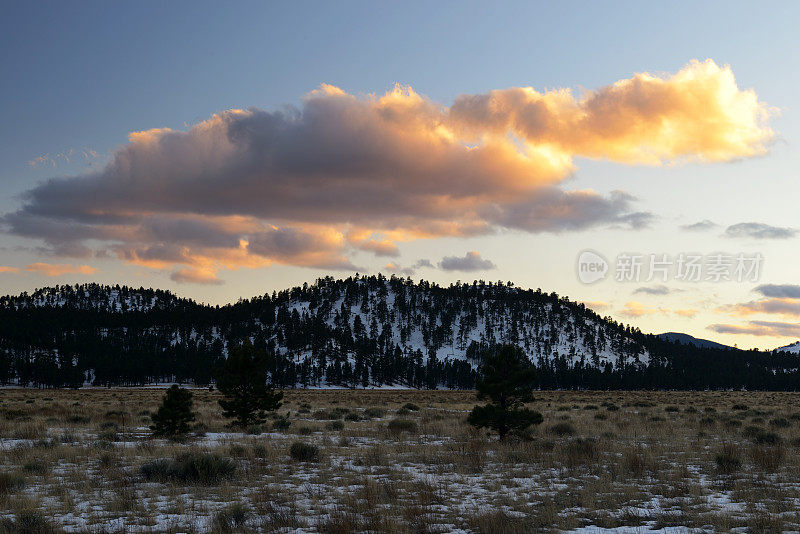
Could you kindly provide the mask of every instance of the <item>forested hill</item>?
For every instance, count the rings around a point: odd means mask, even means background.
[[[209,384],[229,347],[248,339],[269,354],[272,378],[280,387],[472,387],[482,351],[498,343],[515,343],[523,348],[539,371],[540,387],[630,388],[635,387],[733,387],[798,389],[798,356],[702,348],[664,341],[600,316],[582,305],[553,293],[515,288],[512,284],[476,282],[443,287],[427,282],[379,275],[338,280],[329,277],[310,284],[216,308],[180,298],[167,291],[91,284],[45,288],[32,293],[0,298],[0,382],[41,386],[130,385],[174,381]]]

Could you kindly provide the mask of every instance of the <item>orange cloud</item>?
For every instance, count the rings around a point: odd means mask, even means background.
[[[762,313],[789,316],[800,316],[800,299],[780,297],[770,298],[731,305],[719,306],[718,311],[732,315],[741,316],[745,316]]]
[[[90,275],[96,273],[98,269],[87,265],[77,266],[69,264],[52,264],[39,262],[27,265],[24,269],[25,271],[40,274],[49,277],[57,277],[66,274],[79,274]]]
[[[629,163],[657,164],[679,160],[724,161],[763,154],[775,134],[765,123],[777,111],[759,101],[753,90],[739,90],[730,66],[719,66],[710,59],[702,62],[694,60],[674,75],[641,73],[576,98],[570,90],[560,89],[541,93],[529,87],[493,91],[484,95],[462,96],[456,99],[450,115],[465,129],[484,136],[487,130],[502,135],[510,133],[529,143],[535,149],[545,148],[550,152],[570,157],[577,155]]]
[[[17,273],[19,272],[19,268],[6,266],[0,266],[0,273]]]
[[[636,318],[647,315],[659,313],[661,310],[648,306],[638,301],[628,301],[620,312],[622,315]]]
[[[194,268],[182,268],[171,274],[171,279],[176,282],[181,283],[190,283],[212,285],[218,285],[223,282],[216,275],[216,271],[212,270],[206,270]]]
[[[608,302],[602,301],[585,301],[581,302],[587,307],[595,311],[599,311],[606,310],[611,306]]]
[[[661,314],[665,315],[674,314],[683,317],[694,317],[698,312],[698,310],[692,309],[682,309],[670,310],[669,308],[649,306],[639,301],[628,301],[619,313],[624,316],[632,317],[636,318],[648,315]]]
[[[89,245],[115,252],[121,260],[157,269],[172,269],[174,280],[205,283],[220,270],[259,267],[276,263],[330,269],[357,270],[348,257],[359,249],[380,256],[399,256],[398,242],[445,236],[472,236],[510,229],[532,232],[574,231],[601,225],[644,226],[651,214],[633,211],[634,198],[620,191],[603,196],[591,190],[568,190],[563,183],[575,170],[575,157],[604,158],[615,162],[659,165],[689,160],[722,161],[763,154],[774,136],[766,122],[772,112],[751,90],[739,90],[729,66],[695,60],[673,75],[641,73],[576,97],[569,88],[539,92],[530,87],[503,89],[484,94],[459,96],[450,108],[432,101],[408,87],[398,85],[383,95],[356,96],[326,84],[305,96],[300,107],[290,111],[232,110],[219,113],[185,131],[157,128],[133,133],[102,170],[73,177],[51,179],[25,193],[25,205],[0,221],[14,234],[44,241],[55,255],[90,254]]]
[[[785,337],[797,338],[800,337],[800,324],[794,323],[763,321],[751,321],[743,325],[721,324],[713,324],[706,327],[710,330],[718,333],[729,334],[736,334],[758,336]]]

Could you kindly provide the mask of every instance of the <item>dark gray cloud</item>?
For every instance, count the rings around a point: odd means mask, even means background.
[[[746,222],[732,225],[726,228],[724,235],[727,237],[738,238],[767,239],[786,239],[795,237],[797,233],[797,229],[785,227],[778,227],[756,222]]]
[[[658,285],[654,286],[644,286],[640,287],[633,291],[634,294],[661,295],[666,295],[670,293],[671,289],[664,285]]]
[[[411,266],[409,267],[405,267],[393,262],[385,265],[385,269],[389,272],[397,273],[403,276],[413,276],[418,268],[436,268],[428,259],[420,259]]]
[[[711,220],[706,219],[692,224],[682,225],[680,228],[685,231],[697,232],[710,230],[719,226]]]
[[[757,292],[765,297],[778,298],[783,298],[800,299],[800,285],[788,284],[763,284],[756,287],[753,291]]]
[[[214,272],[210,274],[195,270],[184,268],[171,273],[170,279],[178,283],[185,283],[209,285],[220,285],[224,283],[221,279],[217,278]]]
[[[479,252],[475,251],[471,251],[466,253],[464,257],[451,256],[445,257],[439,262],[439,266],[442,270],[451,271],[479,271],[492,269],[496,268],[495,264],[490,260],[482,258]]]

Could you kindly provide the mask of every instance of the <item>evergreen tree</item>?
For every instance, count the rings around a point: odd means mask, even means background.
[[[476,382],[477,396],[479,400],[490,400],[485,406],[475,406],[467,419],[470,424],[479,428],[489,428],[497,432],[502,441],[509,433],[520,434],[532,425],[540,424],[543,416],[538,412],[525,408],[524,403],[532,401],[533,382],[537,374],[522,349],[514,345],[506,344],[485,351],[479,375]]]
[[[164,437],[173,440],[180,440],[186,437],[190,430],[189,423],[195,420],[195,414],[192,410],[193,406],[192,392],[173,384],[167,391],[157,412],[151,416],[153,424],[150,428],[156,437]]]
[[[268,359],[265,351],[257,351],[249,341],[245,341],[242,345],[232,348],[217,380],[217,387],[224,397],[219,403],[226,418],[232,419],[231,426],[238,427],[243,429],[251,425],[262,424],[266,421],[266,413],[277,409],[281,406],[282,392],[276,392],[267,380]]]

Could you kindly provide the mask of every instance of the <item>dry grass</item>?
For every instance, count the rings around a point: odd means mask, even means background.
[[[800,529],[800,419],[798,394],[758,392],[539,392],[533,405],[546,419],[527,440],[501,442],[464,424],[467,412],[476,403],[472,392],[418,391],[288,391],[279,414],[291,423],[266,424],[261,434],[229,434],[221,417],[216,392],[196,389],[197,435],[185,444],[150,439],[148,414],[157,408],[164,390],[146,389],[30,390],[0,389],[0,532],[32,531],[277,532],[445,532],[508,533],[574,529],[591,526],[628,530],[675,527],[708,531],[775,531]]]

